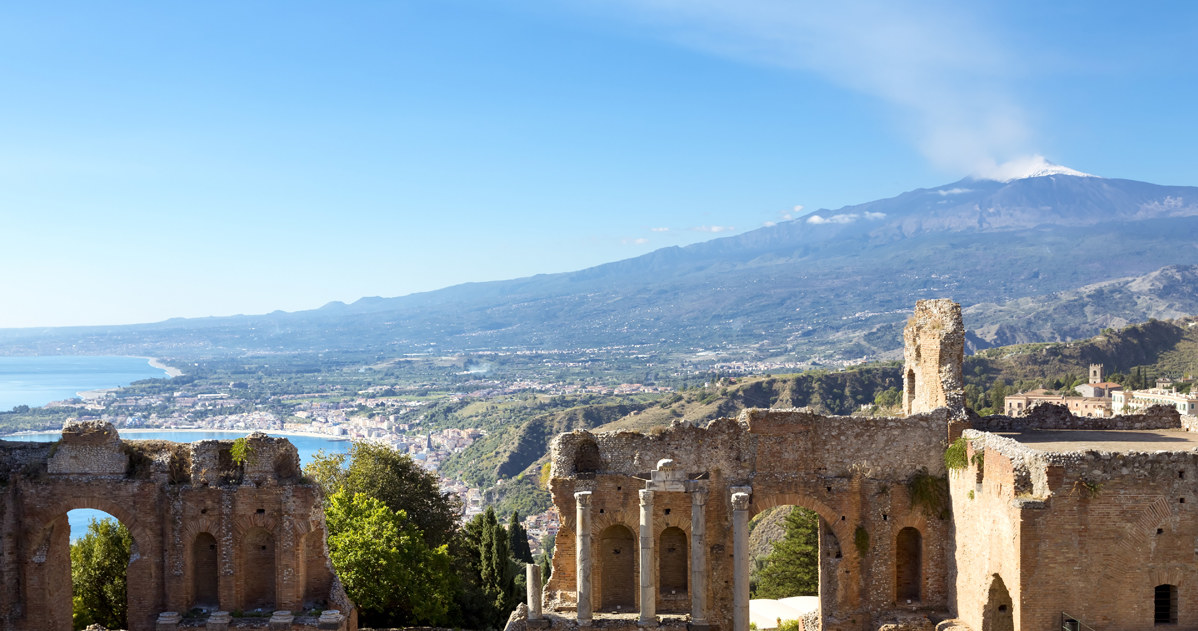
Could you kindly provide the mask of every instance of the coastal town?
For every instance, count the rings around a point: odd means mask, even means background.
[[[271,396],[267,402],[246,394],[248,384],[232,381],[221,387],[208,383],[179,385],[160,392],[145,392],[138,388],[113,388],[79,393],[78,397],[48,403],[43,408],[68,414],[68,421],[103,420],[132,437],[140,430],[198,430],[248,432],[256,431],[342,441],[363,441],[385,445],[409,456],[424,469],[438,475],[443,491],[458,496],[463,508],[463,521],[485,511],[488,505],[487,490],[453,475],[441,475],[443,463],[489,433],[485,428],[433,427],[424,412],[435,403],[465,404],[498,400],[514,396],[615,396],[658,395],[674,391],[672,387],[631,383],[608,385],[555,384],[534,380],[473,379],[459,383],[458,389],[429,393],[430,385],[372,385],[349,393],[340,384],[323,391]],[[553,509],[521,516],[534,554],[540,554],[547,542],[552,542],[561,522]],[[156,362],[155,368],[167,370],[172,378],[183,373]]]

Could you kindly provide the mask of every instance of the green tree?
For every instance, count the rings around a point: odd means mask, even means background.
[[[426,543],[434,547],[447,544],[457,527],[461,504],[455,495],[441,492],[437,476],[420,468],[410,457],[387,446],[355,441],[347,454],[326,454],[319,450],[303,472],[322,487],[328,497],[340,490],[365,495],[379,500],[393,511],[404,511],[412,522],[422,533]]]
[[[796,507],[785,519],[785,536],[775,543],[770,554],[763,558],[753,589],[752,597],[773,599],[818,594],[819,579],[818,560],[818,516],[812,511]]]
[[[446,546],[429,547],[420,531],[404,511],[393,511],[381,501],[368,495],[341,490],[330,496],[326,511],[329,557],[349,596],[361,608],[363,616],[372,623],[441,625],[447,623],[453,582],[450,572],[450,559]]]
[[[523,563],[533,563],[533,558],[531,550],[529,545],[527,532],[522,525],[517,511],[512,511],[507,529],[510,541],[509,544],[512,557],[516,560]]]
[[[898,407],[901,402],[901,392],[896,388],[892,387],[877,393],[873,403],[880,408],[893,408]]]
[[[459,577],[462,583],[462,589],[458,597],[458,603],[463,616],[462,625],[477,628],[501,628],[510,613],[522,599],[523,582],[516,577],[521,564],[510,553],[510,534],[498,521],[492,507],[482,514],[477,515],[461,529],[455,543]]]
[[[125,526],[111,519],[93,520],[88,523],[87,533],[72,544],[70,549],[74,628],[81,629],[90,624],[97,623],[112,629],[127,628],[127,595],[126,580],[132,542],[131,534]]]

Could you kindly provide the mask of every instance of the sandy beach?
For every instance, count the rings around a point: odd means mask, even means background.
[[[151,367],[165,371],[170,378],[181,376],[184,374],[181,370],[164,364],[159,359],[150,357],[145,357]]]

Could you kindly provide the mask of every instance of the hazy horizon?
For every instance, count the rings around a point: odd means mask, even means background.
[[[0,8],[0,53],[13,62],[1,72],[10,96],[0,106],[0,216],[6,228],[0,328],[117,325],[196,317],[306,310],[372,296],[396,297],[455,285],[570,271],[753,229],[822,208],[834,209],[1002,170],[1036,155],[1086,173],[1166,184],[1195,184],[1197,127],[1192,123],[1198,7],[1098,6],[1077,2],[980,7],[950,3],[857,2],[815,7],[761,0],[738,3],[622,0],[606,4],[446,2],[323,6],[219,2],[196,5],[48,3]]]

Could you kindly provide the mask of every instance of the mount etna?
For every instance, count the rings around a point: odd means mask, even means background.
[[[638,257],[571,272],[457,286],[394,298],[363,298],[351,304],[333,303],[311,311],[165,321],[146,325],[0,330],[1,351],[10,354],[129,353],[207,356],[249,352],[376,349],[397,354],[436,347],[439,352],[504,348],[534,349],[645,345],[662,350],[726,349],[751,358],[885,356],[899,348],[902,322],[916,298],[951,297],[963,304],[974,347],[1089,336],[1107,326],[1198,311],[1198,188],[1095,177],[1052,165],[1004,181],[973,178],[835,210],[825,210],[737,235],[683,247],[664,248]]]

